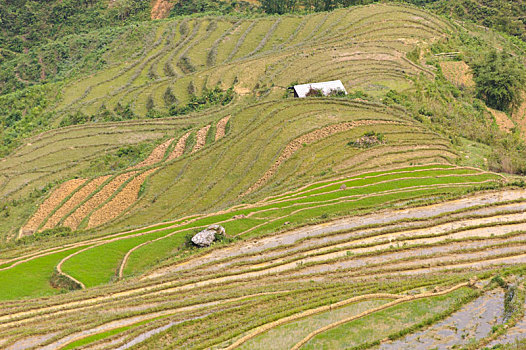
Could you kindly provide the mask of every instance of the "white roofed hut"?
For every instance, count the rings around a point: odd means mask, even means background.
[[[347,91],[340,80],[333,81],[314,83],[298,85],[293,86],[294,96],[298,98],[304,98],[310,96],[327,96],[336,93],[343,93],[347,96]]]

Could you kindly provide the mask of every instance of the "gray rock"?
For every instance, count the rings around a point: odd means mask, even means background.
[[[217,235],[225,235],[226,233],[225,229],[219,225],[211,225],[206,229],[198,233],[192,237],[191,241],[196,245],[200,247],[207,247],[211,245],[215,240]]]
[[[215,224],[208,227],[207,230],[214,230],[216,233],[217,234],[225,236],[226,232],[224,228],[225,227],[223,227],[219,225]]]

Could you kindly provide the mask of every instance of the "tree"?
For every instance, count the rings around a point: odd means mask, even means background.
[[[282,14],[294,11],[296,7],[297,0],[262,0],[261,5],[263,9],[266,13],[273,14]]]
[[[503,51],[499,53],[494,50],[485,55],[482,60],[473,64],[474,79],[476,83],[476,91],[479,97],[486,101],[486,104],[491,107],[503,111],[513,111],[522,103],[521,92],[526,81],[524,68],[516,58]]]

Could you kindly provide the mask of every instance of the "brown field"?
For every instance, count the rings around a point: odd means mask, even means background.
[[[82,205],[72,214],[64,221],[64,225],[73,229],[77,229],[82,220],[93,210],[103,203],[109,197],[126,181],[136,173],[134,172],[130,172],[119,175],[115,178],[92,197]]]
[[[136,177],[132,180],[110,201],[93,213],[89,219],[88,228],[99,226],[111,220],[119,215],[123,212],[137,200],[140,188],[146,178],[157,169],[151,169]]]
[[[469,66],[465,62],[461,61],[444,61],[440,63],[442,71],[444,75],[449,81],[455,85],[460,88],[466,87],[467,88],[471,88],[475,86],[475,83],[473,79],[473,74],[472,74]]]
[[[507,132],[510,132],[511,130],[515,125],[511,119],[504,112],[498,111],[494,109],[488,108],[489,111],[493,116],[500,130]]]
[[[31,231],[31,233],[35,232],[43,222],[61,202],[65,199],[75,190],[87,180],[83,179],[74,179],[65,182],[52,193],[42,204],[24,227],[22,228],[21,233],[27,230],[28,232]]]

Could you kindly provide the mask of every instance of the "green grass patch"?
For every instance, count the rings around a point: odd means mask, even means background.
[[[61,293],[61,290],[53,288],[50,283],[55,267],[61,259],[81,249],[82,248],[77,248],[41,257],[0,272],[0,300],[10,300],[26,298],[34,298],[57,294]]]

